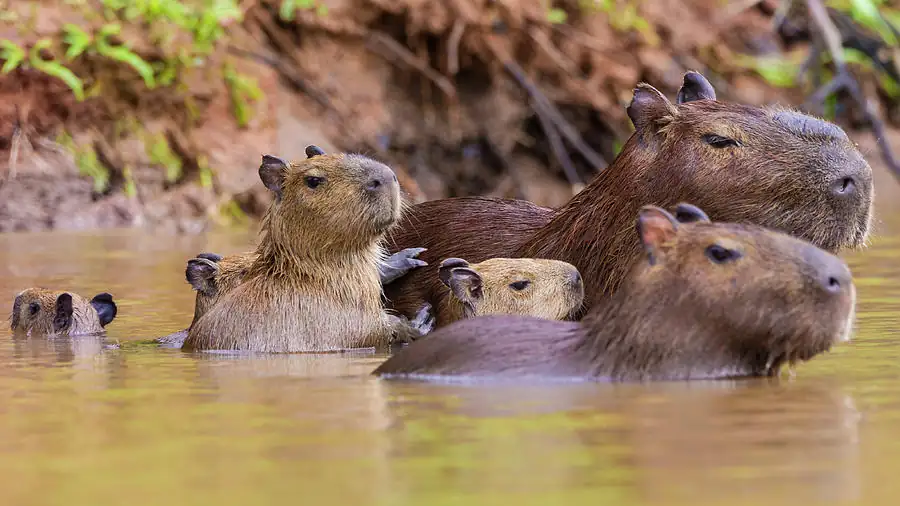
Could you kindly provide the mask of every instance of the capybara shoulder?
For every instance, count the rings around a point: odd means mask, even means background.
[[[782,366],[805,361],[830,349],[834,343],[849,339],[854,314],[855,290],[849,269],[843,261],[806,241],[753,225],[709,222],[697,207],[682,205],[680,215],[695,218],[682,223],[658,206],[643,206],[635,223],[643,259],[616,294],[592,308],[580,322],[563,322],[508,316],[481,317],[453,323],[398,352],[375,371],[378,375],[401,376],[441,375],[462,376],[544,376],[618,381],[635,380],[678,380],[777,375]]]
[[[290,163],[269,155],[264,155],[258,172],[264,185],[274,193],[275,198],[263,220],[260,240],[254,259],[238,285],[218,299],[190,328],[183,346],[188,349],[228,349],[273,352],[325,351],[387,344],[391,334],[390,319],[382,308],[379,265],[386,256],[380,242],[401,214],[399,187],[393,170],[365,156],[344,154],[328,155],[315,146],[308,146],[305,160]]]
[[[15,297],[11,318],[11,331],[22,332],[31,335],[67,335],[72,336],[102,333],[107,325],[114,320],[118,307],[109,293],[101,293],[88,300],[75,293],[36,288],[30,288],[21,292]]]
[[[442,261],[439,267],[439,276],[442,282],[452,294],[446,301],[450,306],[440,313],[453,319],[441,323],[445,324],[459,319],[492,314],[505,314],[526,315],[555,320],[568,318],[580,308],[583,300],[584,289],[580,274],[574,266],[568,263],[554,260],[517,258],[496,258],[473,264],[458,258],[450,258]]]
[[[391,233],[390,251],[420,245],[430,249],[425,259],[433,265],[441,258],[458,257],[474,262],[496,257],[525,257],[563,260],[576,266],[585,281],[585,310],[615,292],[641,256],[641,245],[629,231],[639,207],[649,204],[670,208],[679,202],[692,202],[716,221],[754,224],[796,236],[830,252],[862,245],[868,235],[874,193],[871,169],[853,142],[834,124],[787,109],[744,105],[717,100],[713,88],[701,74],[688,72],[674,104],[649,84],[637,85],[627,111],[636,129],[612,164],[601,171],[588,186],[557,211],[496,200],[449,199],[414,205],[399,228]],[[446,293],[430,268],[401,279],[387,292],[395,310],[411,315],[423,302],[430,302],[439,311]]]

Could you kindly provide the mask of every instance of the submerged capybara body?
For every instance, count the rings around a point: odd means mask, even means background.
[[[72,292],[55,291],[39,288],[30,288],[21,292],[15,297],[11,318],[11,331],[33,335],[67,335],[72,336],[104,333],[104,327],[114,320],[117,313],[117,306],[110,294],[104,292],[88,300]]]
[[[276,196],[263,220],[257,255],[240,282],[191,326],[184,344],[185,349],[220,349],[277,352],[328,351],[388,344],[393,331],[392,320],[382,309],[379,264],[386,257],[381,242],[388,229],[395,224],[401,213],[399,189],[394,173],[385,165],[360,155],[326,155],[317,147],[309,146],[306,160],[290,163],[265,155],[259,170],[262,181]]]
[[[396,353],[374,372],[379,375],[420,375],[583,378],[597,380],[677,380],[776,375],[783,365],[806,360],[828,350],[836,342],[849,339],[854,313],[855,291],[849,269],[840,259],[804,241],[752,225],[712,223],[704,219],[681,223],[659,207],[647,206],[640,211],[637,223],[639,241],[643,246],[642,260],[615,295],[597,303],[580,322],[563,322],[524,317],[490,316],[458,321]]]
[[[494,314],[507,314],[524,315],[555,320],[567,318],[580,308],[583,300],[584,290],[580,274],[574,266],[568,263],[554,260],[522,258],[494,258],[472,265],[462,259],[451,258],[443,260],[439,268],[439,277],[452,295],[444,300],[445,306],[438,312],[448,320],[436,321],[437,325],[444,325],[463,318]]]
[[[615,292],[640,255],[640,245],[631,232],[633,217],[643,204],[668,208],[683,200],[695,203],[717,221],[756,224],[802,238],[830,252],[861,245],[868,235],[873,195],[871,168],[839,126],[786,109],[756,107],[717,101],[709,83],[697,73],[688,73],[675,105],[651,86],[640,84],[627,111],[636,128],[617,158],[572,200],[556,211],[521,201],[476,197],[429,201],[411,207],[391,235],[390,252],[415,245],[428,249],[421,257],[432,266],[416,270],[384,290],[394,309],[410,315],[426,301],[439,311],[447,294],[435,273],[439,259],[456,256],[475,263],[493,257],[526,257],[556,259],[576,265],[585,282],[585,310]]]

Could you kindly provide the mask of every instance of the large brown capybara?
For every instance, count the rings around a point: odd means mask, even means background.
[[[635,224],[644,255],[635,270],[612,296],[597,303],[580,322],[562,322],[527,317],[487,316],[455,322],[402,349],[375,370],[376,375],[405,376],[527,377],[574,378],[607,381],[680,380],[777,375],[783,365],[807,360],[830,349],[834,343],[849,340],[854,315],[855,289],[849,269],[843,261],[805,241],[753,225],[711,223],[701,210],[681,203],[681,209],[694,209],[695,221],[680,222],[663,209],[649,205],[641,209]]]
[[[717,221],[756,224],[801,238],[831,252],[862,245],[867,237],[872,211],[873,190],[871,169],[854,144],[840,128],[828,122],[785,109],[751,106],[717,101],[712,86],[698,73],[688,72],[675,105],[650,85],[640,83],[627,110],[636,130],[612,164],[601,172],[588,186],[557,211],[524,201],[474,197],[430,201],[412,206],[388,239],[390,252],[417,245],[428,249],[421,257],[431,266],[413,271],[384,290],[394,309],[411,316],[427,301],[435,308],[439,320],[447,319],[440,312],[449,293],[436,274],[439,259],[457,257],[476,263],[494,257],[523,257],[557,259],[576,265],[585,282],[585,311],[615,292],[640,255],[640,244],[631,232],[633,218],[643,204],[668,208],[682,201],[694,202]]]
[[[401,201],[396,176],[390,168],[365,156],[344,154],[327,155],[317,146],[306,148],[307,159],[290,163],[269,155],[264,155],[258,172],[262,181],[276,196],[263,220],[257,256],[238,286],[220,298],[189,330],[182,348],[198,350],[235,350],[265,352],[322,352],[386,345],[393,339],[407,340],[421,335],[416,328],[386,313],[382,305],[379,265],[386,256],[382,244],[385,234],[401,216]]]
[[[103,292],[95,296],[89,301],[75,293],[49,290],[41,288],[30,288],[21,292],[15,297],[11,317],[11,330],[29,335],[65,335],[72,336],[98,334],[104,332],[104,328],[113,321],[117,313],[117,306],[111,294]]]
[[[583,301],[584,289],[581,277],[577,269],[569,263],[554,260],[519,258],[495,258],[471,265],[463,259],[452,258],[443,260],[439,267],[439,277],[454,295],[445,300],[449,306],[439,312],[450,319],[443,322],[437,321],[437,325],[447,324],[460,319],[492,314],[504,314],[523,315],[549,319],[566,319],[579,310]]]
[[[189,260],[185,270],[185,278],[196,292],[194,317],[188,328],[157,339],[156,342],[172,347],[181,347],[191,326],[200,318],[223,296],[239,285],[258,256],[255,251],[223,256],[214,253],[204,252]],[[385,262],[379,263],[379,274],[382,285],[389,284],[415,268],[428,265],[415,257],[425,249],[421,248],[407,248],[390,256]]]

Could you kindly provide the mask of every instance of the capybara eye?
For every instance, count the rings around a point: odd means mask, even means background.
[[[521,291],[525,289],[530,285],[530,281],[526,280],[520,280],[522,281],[517,281],[512,283],[509,285],[512,289],[517,291]]]
[[[715,263],[720,264],[740,258],[741,254],[737,251],[725,248],[716,244],[708,246],[705,252],[708,258]]]
[[[311,189],[314,189],[321,185],[325,181],[325,177],[307,176],[306,175],[305,180],[306,185]]]
[[[33,302],[29,304],[29,314],[30,316],[34,316],[36,314],[40,311],[40,307],[39,303],[35,302]]]
[[[714,134],[705,134],[702,138],[706,143],[715,148],[737,147],[741,147],[741,143],[737,140],[722,136]]]

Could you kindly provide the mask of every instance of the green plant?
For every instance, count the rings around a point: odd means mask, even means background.
[[[183,162],[171,149],[167,140],[164,134],[160,133],[153,135],[148,135],[144,142],[148,157],[152,163],[163,166],[166,172],[166,181],[170,183],[176,182],[181,176],[183,172]]]
[[[233,113],[238,122],[239,126],[244,127],[248,124],[254,113],[253,109],[250,102],[256,103],[261,99],[263,95],[255,79],[239,74],[230,63],[226,63],[223,67],[223,75],[228,88],[232,104]]]
[[[108,38],[121,32],[121,26],[117,24],[106,24],[99,30],[95,45],[97,52],[103,56],[126,64],[132,67],[140,74],[148,88],[152,89],[156,86],[153,69],[150,64],[143,60],[140,56],[133,52],[126,45],[118,46],[109,45]]]
[[[51,40],[45,38],[37,41],[30,49],[28,62],[31,67],[61,80],[72,90],[78,101],[84,101],[84,90],[82,80],[67,68],[54,60],[44,60],[41,53],[44,49],[50,49],[53,44]]]
[[[282,20],[287,21],[293,21],[297,10],[309,10],[315,8],[318,15],[323,16],[327,14],[327,7],[322,4],[316,5],[316,0],[282,0],[279,10],[279,15]]]
[[[550,8],[547,13],[547,19],[550,23],[557,24],[562,24],[566,22],[567,18],[567,14],[564,10],[557,8]]]
[[[0,52],[0,58],[4,59],[5,62],[0,72],[7,74],[19,66],[25,58],[25,51],[21,47],[6,39],[0,41],[0,48],[3,48]]]

